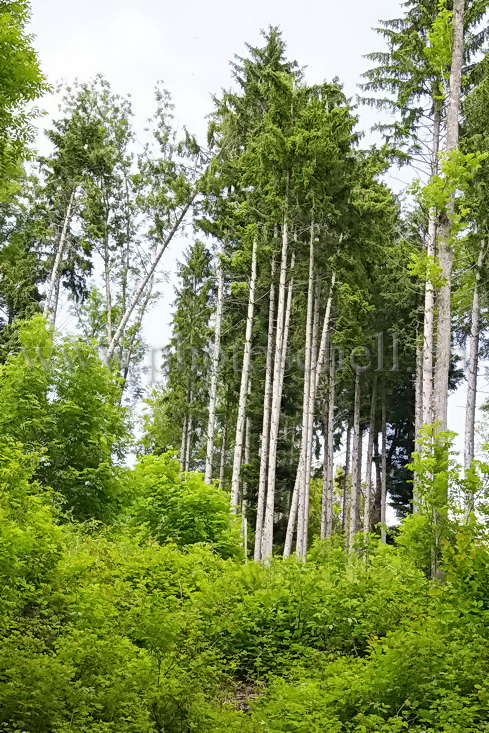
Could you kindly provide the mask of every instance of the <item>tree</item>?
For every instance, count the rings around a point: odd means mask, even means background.
[[[211,335],[209,321],[213,305],[214,287],[210,253],[202,242],[196,241],[189,249],[178,271],[179,281],[173,319],[173,333],[164,358],[165,381],[156,391],[151,400],[151,409],[146,422],[146,438],[153,452],[159,454],[180,446],[180,458],[182,470],[187,471],[201,466],[204,459],[203,451],[206,444],[206,408],[209,393],[208,370],[208,348]]]
[[[125,411],[120,407],[120,391],[99,358],[95,345],[76,338],[63,338],[59,344],[53,343],[53,334],[39,314],[19,328],[20,351],[10,355],[0,369],[1,434],[21,442],[25,450],[41,454],[36,476],[42,485],[51,488],[58,493],[63,511],[76,520],[94,519],[107,521],[115,516],[124,498],[120,480],[120,465],[128,439]]]
[[[30,17],[30,6],[27,0],[4,0],[0,6],[0,45],[2,60],[2,74],[0,84],[0,199],[5,202],[18,188],[18,182],[23,161],[28,155],[28,146],[35,134],[32,124],[38,113],[30,104],[38,99],[49,89],[45,79],[41,71],[37,55],[32,45],[32,37],[25,31]]]

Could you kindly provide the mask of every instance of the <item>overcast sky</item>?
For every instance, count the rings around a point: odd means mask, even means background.
[[[236,55],[246,54],[245,43],[260,45],[260,29],[273,25],[280,26],[288,46],[288,55],[305,67],[307,82],[317,83],[339,77],[348,96],[354,97],[363,72],[371,65],[363,55],[383,48],[382,40],[373,30],[379,20],[399,17],[401,3],[397,0],[307,0],[300,2],[285,2],[278,0],[251,0],[239,3],[220,0],[173,2],[156,0],[31,0],[33,13],[31,27],[43,69],[50,81],[79,79],[84,82],[97,73],[102,73],[111,83],[115,92],[132,95],[138,130],[143,137],[144,122],[153,112],[153,86],[160,79],[173,95],[178,122],[201,136],[205,133],[205,118],[212,108],[211,95],[230,85],[229,61]],[[168,285],[158,308],[148,319],[145,335],[154,348],[161,346],[167,340],[170,305],[174,298],[172,286]],[[463,389],[451,399],[451,428],[462,431]],[[164,268],[172,273],[186,243],[179,240],[165,255]],[[372,110],[361,108],[359,112],[363,129],[370,127],[375,120]],[[46,98],[45,107],[50,114],[55,111],[54,101]],[[398,174],[392,174],[391,183],[398,187]]]

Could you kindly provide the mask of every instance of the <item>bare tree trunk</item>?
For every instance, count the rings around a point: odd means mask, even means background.
[[[358,369],[355,376],[354,407],[353,433],[352,468],[352,482],[350,500],[349,540],[348,545],[349,552],[352,553],[354,549],[354,540],[357,529],[357,519],[359,506],[361,477],[361,427],[360,423],[361,395],[361,375]]]
[[[171,230],[154,255],[147,272],[136,289],[122,317],[110,344],[109,344],[105,358],[106,363],[109,364],[129,321],[147,285],[154,273],[159,263],[162,256],[178,230],[193,201],[193,197],[183,208]]]
[[[247,516],[248,494],[248,485],[246,481],[243,485],[243,492],[241,509],[242,515],[242,531],[243,545],[245,558],[248,558],[248,525]],[[251,435],[250,422],[249,418],[246,418],[245,440],[244,459],[244,464],[249,466],[251,450]]]
[[[455,209],[455,193],[453,193],[441,222],[439,241],[439,262],[445,283],[439,288],[437,303],[438,311],[437,342],[434,385],[434,417],[436,422],[440,422],[442,431],[447,428],[448,388],[451,348],[451,289],[453,262],[453,252],[450,240]],[[464,0],[453,0],[453,32],[452,59],[450,81],[450,91],[447,110],[447,133],[446,150],[449,155],[458,148],[459,138],[459,123],[462,71],[464,51]]]
[[[481,270],[486,251],[485,243],[483,243],[479,254],[475,279],[471,315],[471,330],[469,342],[469,354],[468,377],[466,406],[465,425],[464,466],[465,474],[469,470],[475,455],[475,426],[476,404],[479,357],[480,327],[480,322],[481,308],[479,287],[480,289]]]
[[[222,490],[224,486],[225,464],[227,444],[227,415],[226,417],[226,421],[223,427],[222,441],[221,446],[220,461],[219,484]]]
[[[282,249],[278,297],[277,320],[274,361],[274,369],[272,393],[272,402],[270,426],[269,453],[267,484],[267,490],[264,525],[262,543],[262,558],[266,559],[272,556],[273,548],[273,539],[277,450],[283,381],[283,359],[286,353],[286,345],[284,335],[284,330],[286,315],[285,310],[288,239],[288,223],[287,218],[285,214],[282,231]],[[289,300],[291,305],[291,289],[289,285]],[[286,309],[289,310],[289,302]]]
[[[434,286],[432,280],[428,277],[425,288],[422,367],[422,380],[421,403],[422,424],[431,424],[433,420],[433,364],[434,342],[435,294]],[[435,110],[432,147],[431,170],[431,177],[438,175],[439,165],[439,154],[442,108],[440,104],[436,102]],[[431,208],[429,212],[427,240],[426,247],[429,261],[434,263],[436,255],[436,244],[438,220],[438,213],[435,208]]]
[[[299,461],[289,515],[284,550],[284,557],[289,557],[292,549],[293,537],[296,521],[297,520],[299,527],[298,511],[299,507],[300,485],[305,467],[306,455],[305,456],[306,446],[304,440],[301,441]],[[329,327],[333,293],[335,282],[335,273],[333,273],[323,325],[321,337],[315,369],[314,383],[314,387],[312,399],[315,399],[316,392],[324,364],[329,332]],[[299,555],[302,555],[302,548],[299,547]]]
[[[381,511],[382,480],[381,475],[381,457],[379,451],[379,432],[376,430],[374,438],[374,453],[375,475],[375,496],[372,511],[372,522],[374,528],[380,524]]]
[[[233,513],[237,513],[240,481],[240,472],[241,468],[248,390],[251,361],[251,350],[254,314],[256,284],[257,274],[257,241],[255,237],[252,250],[251,275],[250,283],[244,348],[238,409],[231,485],[231,505]]]
[[[288,340],[290,325],[290,320],[293,294],[294,282],[293,274],[292,274],[288,286],[286,311],[285,315],[284,328],[283,344],[280,377],[280,403],[281,403],[283,387],[285,375],[286,362],[287,356]],[[295,254],[293,253],[291,257],[290,270],[293,273],[295,262]],[[264,551],[262,550],[263,559],[265,558]],[[262,541],[262,547],[263,549],[263,539]]]
[[[186,459],[187,439],[187,415],[185,414],[183,422],[181,444],[179,458],[180,466],[182,471],[186,469],[184,469]]]
[[[306,505],[307,466],[309,450],[309,403],[312,386],[313,354],[312,355],[313,325],[314,281],[314,222],[312,219],[310,229],[309,268],[305,344],[303,400],[301,442],[301,459],[298,468],[298,510],[296,552],[299,557],[303,557],[304,529]]]
[[[274,322],[275,314],[275,286],[274,282],[275,270],[275,259],[273,259],[271,270],[271,286],[269,300],[269,315],[265,378],[265,383],[263,417],[261,440],[260,465],[258,489],[256,524],[255,531],[254,560],[257,562],[261,560],[261,554],[264,514],[266,493],[270,427],[272,391]]]
[[[184,467],[184,471],[187,472],[190,470],[191,462],[192,445],[192,441],[193,435],[192,436],[193,424],[193,416],[190,414],[188,418],[187,427],[187,443],[185,457]],[[191,393],[189,405],[193,404],[192,403],[192,395]]]
[[[365,492],[364,521],[364,531],[365,537],[371,530],[371,508],[372,486],[372,469],[375,429],[376,406],[377,398],[377,374],[374,374],[372,386],[371,403],[367,457],[366,469]]]
[[[214,344],[211,371],[208,420],[207,433],[206,458],[204,480],[207,484],[211,484],[212,478],[215,425],[216,419],[217,391],[221,336],[224,287],[224,279],[222,263],[218,256],[218,283],[215,326],[214,335]],[[220,248],[222,253],[223,247]]]
[[[385,531],[386,515],[387,487],[387,400],[386,393],[385,374],[382,377],[382,425],[381,429],[382,431],[381,482],[381,511],[380,515],[381,527],[381,541],[386,544],[386,529]]]
[[[112,299],[110,279],[110,257],[108,233],[108,227],[107,216],[104,222],[105,231],[104,234],[104,246],[103,251],[104,253],[103,257],[104,261],[104,279],[106,296],[107,318],[107,343],[110,344],[112,337]]]
[[[416,363],[415,386],[415,452],[419,452],[421,447],[420,442],[420,431],[423,424],[423,346],[418,337],[416,348]],[[419,509],[418,505],[419,501],[417,486],[418,486],[418,477],[414,473],[413,480],[413,500],[412,509],[413,513],[417,513]]]
[[[308,533],[310,502],[310,490],[312,467],[314,432],[314,424],[316,397],[319,378],[315,366],[317,364],[320,292],[318,281],[316,291],[314,317],[312,332],[311,363],[311,370],[307,411],[307,431],[305,460],[304,483],[304,512],[302,520],[302,541],[300,549],[302,556],[305,560],[308,547]]]
[[[59,279],[60,269],[65,249],[68,230],[72,217],[76,192],[76,186],[72,192],[66,209],[61,232],[52,269],[45,303],[43,313],[46,318],[51,311],[51,320],[54,325],[56,316],[56,311],[53,307],[53,296]],[[57,309],[57,301],[56,306]]]
[[[321,530],[321,538],[331,536],[333,532],[333,504],[334,482],[334,421],[335,399],[335,382],[336,378],[334,349],[330,349],[330,364],[328,386],[328,406],[326,426],[326,433],[324,443],[325,457],[323,473],[323,488],[322,507]]]
[[[306,468],[308,445],[302,438],[298,470],[294,491],[298,492],[297,500],[293,500],[288,524],[285,550],[291,545],[295,522],[296,505],[298,510],[297,525],[297,553],[299,557],[304,557],[304,528],[307,521],[305,517],[306,501],[304,501],[304,508],[301,512],[300,484]],[[326,308],[315,366],[312,363],[311,374],[311,390],[308,403],[308,407],[315,404],[316,393],[323,371],[328,342],[333,294],[337,275],[333,272]]]
[[[352,426],[351,428],[350,419],[348,421],[346,439],[345,471],[344,475],[343,498],[343,506],[342,529],[345,540],[345,546],[348,547],[349,523],[350,486],[350,472],[351,450]]]

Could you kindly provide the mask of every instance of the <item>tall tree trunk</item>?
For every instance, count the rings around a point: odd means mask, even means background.
[[[180,465],[182,472],[184,469],[186,459],[187,439],[187,415],[185,414],[183,419],[182,432],[181,444],[179,458]]]
[[[479,358],[480,324],[481,307],[480,302],[480,288],[481,270],[485,254],[485,243],[483,243],[479,254],[475,279],[471,315],[471,330],[469,342],[469,353],[468,376],[465,423],[464,467],[466,474],[474,460],[475,452],[475,427],[476,405],[478,372]]]
[[[110,276],[111,263],[109,245],[108,224],[107,215],[104,220],[104,234],[103,249],[104,271],[104,280],[106,297],[107,317],[107,343],[109,344],[112,339],[112,300]],[[106,205],[106,212],[107,210],[108,202],[106,202],[104,195],[104,202]]]
[[[420,440],[420,433],[423,423],[423,346],[418,337],[416,348],[416,363],[415,386],[415,452],[419,452],[421,447]],[[419,479],[415,473],[413,476],[413,500],[412,509],[413,513],[417,513],[419,501],[418,490]]]
[[[293,273],[295,262],[295,253],[293,253],[291,257],[290,268],[291,276],[288,287],[287,296],[287,301],[284,324],[283,346],[280,375],[280,394],[279,399],[281,403],[287,357],[288,339],[290,327],[290,320],[293,295],[294,281]],[[262,542],[262,554],[264,558],[267,557],[264,553],[263,548],[263,539]]]
[[[248,483],[244,482],[241,508],[242,518],[242,534],[244,553],[246,559],[248,556],[248,524],[247,517],[248,495]],[[244,463],[247,467],[250,463],[251,447],[251,435],[250,420],[247,416],[246,420],[245,437]]]
[[[386,393],[385,374],[382,377],[382,416],[381,418],[382,424],[381,428],[382,432],[382,438],[381,473],[381,509],[380,513],[381,529],[381,541],[386,544],[386,529],[385,531],[386,515],[387,487],[387,400]]]
[[[346,443],[345,465],[344,469],[343,502],[342,530],[345,540],[345,547],[348,548],[349,522],[350,486],[351,482],[350,466],[351,458],[351,448],[352,428],[349,417],[347,426]]]
[[[209,407],[207,433],[206,454],[206,458],[204,480],[207,484],[211,484],[212,478],[215,427],[216,417],[217,393],[219,362],[220,352],[224,286],[224,279],[222,263],[218,256],[217,269],[218,267],[218,282],[215,326],[213,354],[211,370],[209,401]],[[221,254],[224,248],[221,247]]]
[[[422,424],[431,424],[433,420],[433,364],[434,342],[435,294],[434,286],[432,280],[428,277],[425,288],[422,367],[422,388],[420,396],[421,404]],[[435,102],[431,165],[431,177],[437,176],[439,169],[439,156],[442,108],[440,102]],[[429,212],[427,239],[426,248],[429,261],[434,262],[436,255],[436,245],[438,221],[438,213],[433,206]]]
[[[302,525],[302,557],[305,559],[307,553],[308,543],[308,533],[310,502],[310,489],[312,469],[315,409],[317,390],[320,375],[318,375],[314,367],[317,363],[318,347],[319,312],[320,298],[320,282],[317,280],[316,290],[314,316],[312,334],[311,363],[311,374],[310,381],[307,413],[308,419],[307,432],[305,474],[304,480],[305,490],[304,513]]]
[[[225,465],[226,461],[227,439],[228,426],[227,425],[227,414],[226,419],[223,428],[221,448],[220,459],[219,484],[222,490],[224,487]]]
[[[324,443],[325,457],[323,471],[323,487],[322,506],[321,529],[321,538],[331,536],[333,532],[333,504],[334,482],[334,422],[336,375],[334,350],[330,348],[330,362],[328,384],[328,405],[326,425],[326,433]]]
[[[300,509],[301,493],[300,488],[306,468],[307,454],[307,440],[302,439],[300,454],[294,493],[298,497],[293,497],[287,530],[286,542],[284,550],[284,557],[291,546],[297,513],[297,553],[299,557],[304,556],[304,539],[305,511]],[[308,407],[315,404],[316,393],[323,371],[329,336],[332,302],[336,280],[336,274],[333,271],[322,328],[317,357],[311,369],[312,378],[311,382],[312,388],[309,396]]]
[[[304,529],[306,506],[307,465],[309,450],[309,407],[310,395],[313,389],[312,384],[313,359],[312,349],[313,333],[314,276],[314,220],[312,220],[310,227],[308,290],[306,320],[303,397],[301,441],[301,459],[298,468],[298,510],[297,529],[296,550],[299,557],[303,557]]]
[[[445,283],[439,289],[437,302],[438,310],[437,341],[434,386],[434,420],[440,422],[442,431],[447,428],[448,389],[451,347],[451,287],[453,263],[453,252],[450,240],[455,209],[455,192],[448,203],[446,214],[442,217],[439,240],[439,262]],[[447,127],[446,150],[449,155],[458,148],[459,138],[459,123],[462,71],[464,52],[464,10],[465,0],[453,0],[453,32],[452,59],[450,79],[450,90],[447,111]]]
[[[124,333],[130,318],[159,263],[163,254],[177,232],[193,201],[193,198],[185,204],[180,213],[172,228],[167,236],[156,251],[151,261],[149,268],[136,289],[123,315],[105,355],[105,361],[108,365]]]
[[[55,258],[52,269],[43,312],[46,318],[51,311],[51,320],[54,325],[56,319],[57,301],[56,297],[56,307],[53,309],[53,298],[55,294],[56,286],[59,281],[60,275],[60,270],[65,250],[69,225],[72,217],[77,187],[75,187],[72,191],[65,213],[61,233],[58,242]]]
[[[187,472],[190,470],[191,465],[192,443],[193,433],[192,435],[193,427],[193,417],[191,413],[188,418],[187,427],[187,442],[185,456],[184,467],[184,471]],[[193,398],[190,392],[190,398],[189,405],[191,406]]]
[[[381,511],[382,480],[381,475],[381,457],[379,451],[379,433],[376,429],[374,439],[374,453],[375,475],[375,496],[372,511],[372,524],[374,528],[380,524]]]
[[[277,320],[274,359],[274,368],[272,392],[272,403],[270,425],[268,470],[264,525],[262,543],[262,558],[266,559],[272,556],[273,548],[273,539],[277,450],[283,381],[283,371],[282,358],[286,351],[286,344],[284,344],[284,334],[286,302],[286,287],[288,240],[288,225],[287,216],[285,214],[282,229],[282,248],[278,297]],[[292,292],[289,285],[289,294]]]
[[[376,406],[377,400],[377,374],[374,374],[372,386],[371,402],[368,443],[366,469],[365,492],[364,521],[364,534],[367,535],[371,530],[371,509],[372,487],[372,469],[375,429]]]
[[[251,353],[257,273],[257,241],[255,237],[252,250],[251,275],[250,283],[243,358],[237,417],[231,486],[231,506],[234,513],[238,512],[238,504],[240,481],[240,476],[245,426],[246,410],[251,362]]]
[[[261,437],[260,463],[258,489],[254,553],[254,560],[257,562],[261,560],[261,554],[264,516],[266,492],[269,444],[272,391],[273,361],[273,348],[275,309],[275,286],[274,282],[275,272],[275,259],[273,259],[271,269],[271,284],[269,300],[269,311],[268,334],[266,360],[263,417]]]
[[[357,369],[355,377],[354,404],[353,433],[352,470],[352,481],[350,503],[349,539],[348,546],[349,552],[352,553],[354,549],[354,539],[358,528],[357,523],[359,506],[361,483],[361,426],[360,422],[361,414],[361,373]]]

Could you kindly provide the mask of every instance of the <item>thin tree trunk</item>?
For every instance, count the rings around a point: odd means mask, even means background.
[[[375,481],[375,494],[374,503],[372,509],[372,522],[374,528],[380,524],[381,509],[382,481],[381,476],[381,457],[379,451],[379,432],[376,430],[374,438],[374,456],[375,472],[376,476]]]
[[[453,193],[441,222],[439,241],[439,262],[445,283],[439,288],[437,303],[438,309],[437,342],[434,385],[434,420],[440,423],[442,431],[447,428],[448,389],[451,347],[451,289],[453,262],[453,252],[450,240],[455,209],[455,193]],[[452,59],[450,81],[450,91],[447,110],[447,134],[446,149],[448,156],[458,148],[459,138],[459,123],[462,71],[464,51],[464,0],[453,0],[453,32]]]
[[[190,414],[188,418],[187,429],[187,442],[185,458],[184,467],[184,471],[187,472],[190,470],[191,462],[192,444],[192,440],[193,420],[193,416]],[[189,404],[191,405],[193,397],[191,393],[190,395],[190,400]]]
[[[361,475],[361,427],[360,422],[361,412],[361,373],[357,369],[355,377],[354,406],[353,431],[352,470],[352,482],[350,500],[350,511],[349,534],[348,549],[351,554],[354,549],[354,541],[357,530],[357,519],[359,506]]]
[[[222,441],[221,446],[220,461],[219,484],[222,490],[224,486],[225,464],[227,444],[227,415],[226,417],[226,421],[223,427]]]
[[[415,386],[415,452],[419,452],[421,447],[420,440],[420,431],[423,424],[423,346],[418,337],[416,348],[416,363]],[[419,510],[419,505],[418,486],[419,480],[416,474],[413,475],[413,497],[412,510],[416,514]]]
[[[61,234],[59,239],[55,258],[52,269],[45,303],[43,313],[46,318],[52,310],[51,320],[54,324],[56,317],[56,311],[52,307],[53,296],[59,277],[59,273],[65,249],[69,224],[72,216],[76,191],[76,186],[72,192],[68,203],[63,222]]]
[[[283,371],[282,358],[287,349],[284,337],[284,330],[286,317],[286,286],[288,239],[288,223],[287,218],[285,214],[282,231],[282,249],[278,297],[277,320],[274,361],[274,369],[272,393],[272,406],[271,410],[267,488],[264,525],[262,543],[262,558],[266,559],[272,556],[273,548],[273,539],[277,450],[283,381]],[[291,289],[289,284],[289,300],[291,305]],[[289,303],[287,303],[287,310],[289,310]]]
[[[350,488],[350,472],[351,450],[352,426],[348,420],[346,439],[345,471],[344,475],[343,498],[343,506],[342,529],[345,540],[345,546],[348,547],[349,521],[349,506],[350,502],[349,498]]]
[[[242,458],[249,379],[251,363],[251,350],[254,314],[256,284],[257,274],[257,241],[255,237],[252,250],[251,275],[250,283],[243,358],[239,399],[238,406],[234,453],[231,486],[231,506],[234,513],[238,512],[238,504],[240,480],[240,474]]]
[[[275,270],[275,259],[273,259],[271,269],[271,286],[269,300],[269,317],[266,361],[263,418],[261,437],[260,466],[258,487],[257,510],[255,533],[254,558],[256,562],[261,561],[261,553],[267,478],[271,409],[272,389],[274,321],[275,315],[275,286],[274,282]]]
[[[435,294],[434,286],[432,280],[428,277],[425,288],[424,320],[423,331],[422,378],[421,404],[422,424],[431,424],[433,420],[433,364],[434,342]],[[442,109],[440,103],[435,103],[435,109],[432,148],[431,173],[432,178],[438,174],[439,166],[439,155]],[[436,244],[438,220],[438,212],[432,207],[429,212],[427,240],[426,247],[429,262],[434,262],[436,255]]]
[[[290,268],[291,276],[288,287],[286,310],[285,314],[284,327],[282,355],[280,375],[280,392],[279,399],[281,404],[284,380],[287,355],[288,341],[290,326],[290,321],[294,283],[293,273],[295,262],[295,254],[293,253],[291,257]],[[262,549],[263,558],[265,556]],[[262,548],[263,546],[263,539],[262,541]]]
[[[296,552],[299,557],[303,557],[304,528],[306,496],[307,464],[309,449],[309,403],[312,386],[313,354],[312,355],[313,325],[314,283],[314,223],[312,219],[310,227],[309,265],[305,344],[303,400],[301,442],[302,447],[301,452],[302,460],[299,461],[298,472],[298,510]]]
[[[110,280],[110,256],[108,236],[108,225],[107,218],[105,218],[104,227],[105,225],[104,240],[104,279],[106,295],[107,319],[107,343],[110,344],[112,337],[112,300]]]
[[[320,300],[319,283],[318,281],[316,291],[314,315],[312,334],[311,361],[311,371],[307,411],[307,429],[305,461],[304,482],[304,512],[302,522],[302,534],[301,555],[305,559],[307,553],[308,543],[308,533],[310,502],[310,488],[312,468],[314,430],[314,424],[316,397],[319,378],[314,367],[317,362],[319,317],[319,306]]]
[[[305,470],[307,443],[302,439],[298,466],[293,498],[291,504],[291,510],[289,516],[284,554],[286,558],[290,552],[297,514],[298,528],[302,526],[302,532],[297,531],[298,545],[297,551],[299,556],[303,556],[303,539],[304,515],[300,513],[300,484]],[[329,294],[324,318],[316,363],[311,370],[311,374],[314,374],[313,383],[314,388],[310,397],[314,404],[316,393],[322,374],[328,342],[332,303],[334,288],[336,280],[336,273],[332,274]],[[301,540],[299,545],[299,535],[301,535]]]
[[[193,201],[193,197],[183,208],[181,212],[168,235],[160,245],[152,259],[148,271],[142,279],[139,285],[136,289],[122,317],[110,344],[109,344],[105,358],[105,362],[109,364],[129,321],[147,285],[154,273],[160,261],[162,256],[178,230]]]
[[[241,509],[242,513],[242,533],[244,553],[246,559],[248,556],[248,525],[247,516],[248,494],[248,485],[246,481],[243,485],[243,492]],[[251,435],[250,420],[247,416],[246,420],[245,437],[244,462],[245,465],[249,465],[251,452]]]
[[[475,456],[475,427],[476,405],[478,372],[479,358],[480,324],[481,309],[480,300],[480,288],[481,270],[485,254],[485,243],[483,243],[479,254],[475,279],[471,315],[471,330],[469,342],[469,353],[468,376],[465,423],[464,467],[465,473],[469,470]]]
[[[59,301],[60,290],[61,284],[61,271],[58,271],[56,281],[54,292],[54,296],[52,300],[51,313],[51,323],[54,328],[57,316]]]
[[[382,432],[381,481],[381,510],[380,514],[381,528],[381,541],[386,544],[386,528],[385,530],[386,516],[387,486],[387,403],[386,392],[385,375],[382,376],[382,424],[381,428]]]
[[[187,415],[185,414],[183,422],[181,444],[179,458],[180,465],[182,472],[184,469],[186,457],[187,439]]]
[[[377,374],[374,374],[372,386],[371,403],[367,457],[366,469],[365,492],[364,521],[364,533],[366,537],[371,530],[371,508],[372,486],[372,469],[374,442],[377,393]]]
[[[322,515],[321,526],[321,538],[332,536],[333,530],[333,504],[334,482],[334,422],[336,375],[334,350],[330,349],[330,365],[328,387],[328,406],[326,426],[325,445],[325,455],[323,481]]]
[[[204,480],[207,484],[211,483],[212,477],[215,425],[216,419],[217,391],[221,336],[224,287],[224,279],[222,263],[218,256],[218,283],[215,326],[214,337],[214,344],[211,371],[209,401],[209,407],[207,433],[206,458]]]

